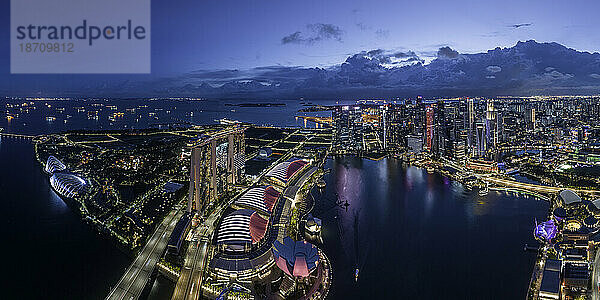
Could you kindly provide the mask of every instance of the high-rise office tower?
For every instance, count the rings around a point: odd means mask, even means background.
[[[488,100],[486,104],[486,140],[487,148],[491,149],[495,149],[498,139],[497,133],[496,115],[496,111],[494,107],[494,104],[492,100]]]
[[[474,149],[475,147],[476,136],[475,131],[475,114],[474,99],[467,99],[466,104],[467,107],[465,117],[465,128],[467,135],[467,141],[466,145],[468,149]],[[475,152],[473,150],[469,150],[470,154],[472,154]]]
[[[527,109],[525,115],[525,119],[526,125],[528,130],[535,130],[536,128],[536,112],[535,108],[531,107]]]
[[[486,122],[477,122],[475,125],[475,143],[476,149],[475,156],[477,156],[481,158],[484,158],[486,154],[487,150],[487,144],[486,131],[487,131],[486,127]]]
[[[337,106],[332,113],[332,119],[334,130],[334,139],[336,148],[345,149],[352,151],[359,151],[363,150],[363,125],[362,108],[359,106]]]
[[[406,147],[407,126],[405,118],[405,106],[401,105],[386,105],[383,112],[383,116],[384,124],[383,128],[384,134],[384,149],[387,151],[396,151],[402,148]]]
[[[425,139],[425,146],[428,151],[433,152],[434,150],[435,137],[434,136],[435,127],[434,120],[434,110],[433,106],[429,105],[425,108],[426,121],[425,130],[426,130]]]

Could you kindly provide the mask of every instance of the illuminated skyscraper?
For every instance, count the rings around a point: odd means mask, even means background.
[[[476,151],[474,155],[481,158],[485,157],[487,150],[487,140],[486,135],[487,129],[486,122],[477,122],[475,125],[475,141]]]
[[[358,106],[338,106],[332,113],[332,118],[334,129],[334,136],[335,146],[340,149],[345,149],[349,151],[359,151],[363,150],[363,126],[362,107]]]
[[[475,149],[475,144],[476,138],[474,124],[475,126],[475,114],[474,99],[467,99],[466,104],[467,107],[465,117],[465,123],[464,127],[466,131],[467,135],[467,141],[466,145],[468,149]],[[471,154],[476,151],[468,150]]]
[[[535,108],[532,107],[527,109],[525,115],[525,119],[526,125],[528,130],[535,130],[536,120],[536,112]]]
[[[492,100],[488,100],[486,104],[486,121],[485,119],[486,127],[486,144],[488,149],[493,149],[496,147],[498,140],[498,136],[496,115],[496,111]]]
[[[383,116],[384,146],[385,151],[396,151],[407,146],[406,137],[409,134],[406,117],[406,107],[399,105],[385,105]]]
[[[435,128],[434,123],[434,109],[431,105],[427,105],[429,106],[426,106],[426,127],[425,125],[426,133],[425,137],[426,141],[425,146],[427,150],[432,151],[433,151],[434,147],[434,140],[435,142],[434,132]]]

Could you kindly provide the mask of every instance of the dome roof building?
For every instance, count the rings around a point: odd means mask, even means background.
[[[50,174],[57,172],[65,171],[67,169],[65,165],[58,159],[52,155],[48,157],[46,164],[45,171]]]
[[[88,185],[86,181],[80,177],[74,174],[66,173],[54,173],[50,178],[50,183],[53,189],[60,195],[68,198],[72,198],[77,195],[87,190]]]

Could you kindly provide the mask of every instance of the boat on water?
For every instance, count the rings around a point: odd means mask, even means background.
[[[359,273],[359,269],[357,267],[355,270],[355,282],[359,281],[358,280]]]

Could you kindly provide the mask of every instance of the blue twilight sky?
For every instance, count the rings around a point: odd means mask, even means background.
[[[199,69],[247,68],[268,65],[295,65],[310,66],[329,65],[343,61],[348,55],[376,48],[435,52],[442,45],[447,45],[461,52],[478,52],[497,47],[512,46],[519,40],[555,41],[579,50],[595,51],[600,50],[600,37],[597,33],[600,23],[597,13],[600,9],[600,1],[553,1],[545,0],[481,1],[458,0],[448,1],[344,1],[340,0],[318,1],[176,1],[152,1],[153,50],[157,53],[154,63],[158,70],[187,71]],[[331,24],[341,31],[340,39],[332,38],[310,43],[282,43],[282,38],[296,32],[301,32],[303,36],[312,36],[308,24]],[[510,26],[516,24],[532,24],[516,28]]]
[[[249,0],[240,1],[224,0],[215,1],[183,0],[174,1],[152,0],[152,75],[114,76],[110,78],[135,80],[155,77],[179,75],[198,70],[231,69],[247,69],[260,66],[328,66],[341,63],[350,55],[365,50],[379,49],[416,52],[421,57],[432,59],[439,47],[448,46],[462,53],[473,53],[495,48],[513,46],[517,41],[533,39],[543,42],[554,41],[578,50],[594,52],[600,50],[600,19],[596,16],[600,8],[600,1],[507,0],[503,1],[465,0],[441,1],[428,0],[414,1],[347,1],[337,0],[319,1],[305,0],[301,1]],[[0,91],[31,83],[73,80],[90,81],[107,76],[89,75],[9,75],[9,0],[0,0]]]

